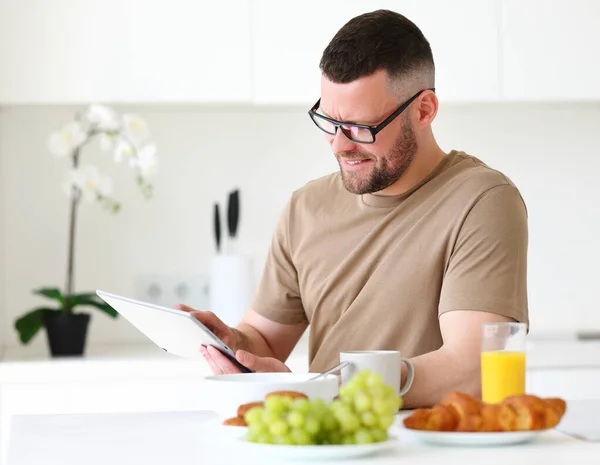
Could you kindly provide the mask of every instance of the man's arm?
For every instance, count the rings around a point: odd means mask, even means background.
[[[404,408],[410,409],[435,405],[440,399],[450,392],[457,390],[479,397],[481,393],[480,364],[481,330],[482,323],[495,322],[510,322],[516,320],[496,314],[479,311],[450,311],[440,315],[440,324],[443,340],[443,346],[437,350],[411,359],[414,365],[415,373],[413,385],[404,397]],[[406,366],[402,364],[402,384],[406,378]]]
[[[528,239],[526,207],[518,191],[514,186],[506,184],[488,190],[471,209],[465,220],[457,237],[442,286],[439,307],[439,323],[443,342],[440,349],[414,358],[415,376],[413,385],[405,397],[406,409],[433,405],[449,392],[459,390],[479,397],[481,392],[480,369],[481,329],[482,323],[491,322],[518,321],[528,323],[527,296],[527,259]]]
[[[252,310],[249,310],[240,323],[234,330],[235,338],[233,345],[234,350],[243,350],[261,357],[270,357],[275,358],[283,362],[287,359],[302,335],[308,326],[307,322],[292,324],[281,324],[268,319]]]

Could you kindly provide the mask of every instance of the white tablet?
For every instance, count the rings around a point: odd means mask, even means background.
[[[243,372],[253,372],[240,364],[235,358],[234,352],[197,319],[189,313],[181,310],[161,306],[124,297],[97,289],[96,294],[152,341],[166,352],[188,359],[204,359],[200,352],[200,345],[211,345],[217,348]]]

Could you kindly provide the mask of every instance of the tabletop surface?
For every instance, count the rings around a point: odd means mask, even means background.
[[[214,412],[163,412],[65,415],[27,415],[14,417],[8,452],[8,465],[29,465],[34,464],[55,465],[104,465],[108,463],[153,465],[158,464],[251,464],[274,463],[278,461],[245,449],[233,435],[226,434]],[[367,461],[372,464],[451,464],[484,463],[488,465],[512,465],[518,463],[569,464],[599,463],[600,449],[600,424],[597,420],[600,414],[600,400],[572,402],[560,426],[561,430],[588,435],[597,441],[585,441],[556,430],[542,433],[531,442],[519,445],[474,447],[456,446],[435,446],[422,443],[401,427],[401,420],[408,412],[399,413],[390,432],[398,438],[396,448],[373,456],[333,462],[310,459],[311,465],[322,463],[345,463]]]

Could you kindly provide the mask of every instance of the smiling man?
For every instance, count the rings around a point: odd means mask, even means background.
[[[313,181],[293,193],[277,224],[261,282],[246,317],[236,328],[227,327],[213,313],[186,308],[236,351],[239,362],[257,371],[287,371],[284,362],[306,329],[310,327],[310,370],[317,372],[337,364],[340,351],[367,349],[399,350],[415,364],[415,380],[403,401],[406,408],[432,405],[453,389],[480,396],[480,329],[483,322],[528,321],[526,274],[528,240],[526,208],[517,188],[507,177],[470,155],[456,149],[446,153],[437,145],[431,126],[438,110],[434,64],[429,43],[415,24],[396,12],[381,10],[355,17],[342,27],[325,49],[320,64],[322,73],[321,96],[308,114],[324,135],[339,163],[340,171]],[[237,371],[223,355],[211,348],[201,350],[216,373]]]

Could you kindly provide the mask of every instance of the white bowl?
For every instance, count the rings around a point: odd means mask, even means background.
[[[326,402],[330,402],[338,393],[338,378],[334,375],[328,375],[315,380],[307,381],[319,373],[239,373],[207,376],[204,383],[210,404],[219,417],[223,419],[235,417],[239,406],[247,403],[264,401],[266,394],[275,391],[295,391],[304,393],[310,399],[319,398]]]

